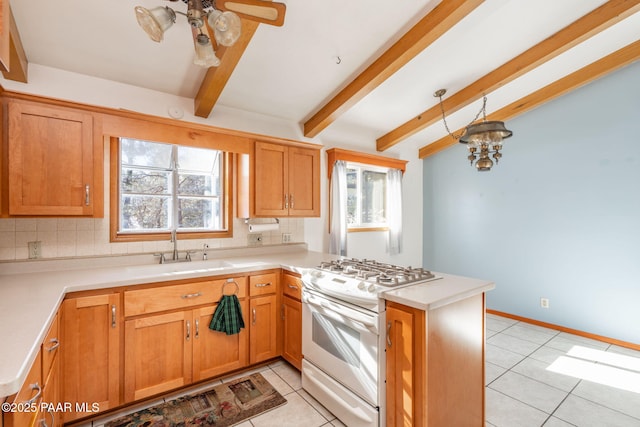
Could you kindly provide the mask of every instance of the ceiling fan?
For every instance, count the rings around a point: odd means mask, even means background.
[[[204,10],[211,8],[223,11],[235,12],[240,18],[251,20],[276,26],[282,26],[284,23],[284,19],[286,11],[286,4],[280,3],[262,0],[202,0]],[[190,0],[181,0],[188,4]],[[180,0],[168,0],[174,2]]]
[[[194,64],[208,68],[220,66],[220,60],[216,55],[211,35],[219,46],[232,46],[239,39],[241,31],[241,18],[277,26],[283,26],[286,9],[286,4],[262,0],[182,0],[187,6],[187,14],[168,7],[157,7],[150,10],[138,5],[134,8],[138,24],[154,42],[161,42],[164,34],[176,21],[176,14],[185,15],[192,29],[195,51]],[[180,0],[168,0],[174,2]]]

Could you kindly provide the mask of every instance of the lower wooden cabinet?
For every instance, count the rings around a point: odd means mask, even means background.
[[[279,280],[278,281],[279,272],[272,271],[262,274],[257,274],[249,276],[249,293],[250,297],[249,308],[249,313],[245,318],[245,323],[248,323],[249,331],[249,363],[253,364],[277,357],[279,355],[278,342],[278,323],[277,316]]]
[[[388,303],[386,310],[387,329],[386,350],[386,426],[422,426],[424,422],[424,371],[418,368],[424,366],[424,311],[414,309],[409,307]]]
[[[57,313],[54,318],[24,383],[19,392],[12,398],[8,399],[9,402],[17,405],[14,411],[4,411],[0,416],[0,426],[8,427],[45,426],[61,425],[56,405],[60,400],[60,373],[59,369],[60,363],[59,351],[60,345],[59,317]]]
[[[121,368],[120,357],[122,328],[120,318],[121,309],[120,294],[116,293],[68,298],[62,303],[62,379],[61,383],[62,389],[61,401],[72,403],[74,411],[64,412],[64,421],[67,422],[94,414],[93,410],[97,408],[102,411],[118,406],[120,402],[120,380]],[[86,409],[75,412],[75,408]]]
[[[9,398],[8,402],[14,406],[11,411],[2,410],[2,414],[4,427],[30,427],[35,425],[36,420],[40,415],[38,411],[42,397],[42,354],[39,352],[21,388],[13,398]],[[24,410],[26,405],[30,410]]]
[[[205,307],[193,311],[196,333],[193,343],[193,380],[197,381],[226,373],[248,366],[248,342],[249,334],[247,326],[238,334],[230,335],[209,329],[209,325],[217,304],[212,307]],[[245,298],[240,303],[245,323],[247,324],[248,302]]]
[[[247,283],[246,276],[228,279],[202,280],[191,283],[179,283],[174,285],[153,287],[125,292],[125,313],[132,316],[125,320],[125,347],[127,356],[124,363],[124,402],[130,402],[158,394],[237,369],[248,366],[248,316]],[[246,326],[238,334],[230,335],[209,329],[210,322],[223,294],[237,293]],[[158,312],[147,315],[151,309]]]
[[[476,427],[484,424],[484,311],[484,295],[477,295],[426,311],[387,301],[386,314],[387,325],[386,354],[386,426],[427,426],[432,427],[447,426]]]
[[[173,313],[161,314],[125,321],[125,345],[127,356],[125,360],[125,390],[124,397],[126,402],[130,402],[190,384],[192,377],[192,367],[191,342],[193,331],[191,331],[192,319],[192,311],[182,311]]]
[[[282,353],[282,357],[298,369],[301,370],[302,364],[302,308],[301,297],[302,283],[299,276],[292,273],[286,272],[283,273],[282,288],[282,301],[281,314],[283,326],[282,327],[282,338],[283,344]]]
[[[250,351],[249,362],[252,364],[267,360],[278,356],[277,341],[277,296],[275,294],[251,298],[249,315],[250,323],[249,329],[250,333],[250,342],[249,347]]]

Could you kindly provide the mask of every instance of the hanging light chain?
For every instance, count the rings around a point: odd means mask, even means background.
[[[440,89],[434,93],[434,96],[439,98],[439,103],[442,115],[443,122],[446,130],[453,139],[458,140],[463,136],[467,127],[477,121],[481,113],[485,122],[486,120],[486,106],[487,98],[485,94],[483,97],[483,103],[481,108],[476,115],[468,125],[464,128],[460,134],[454,134],[450,129],[446,121],[445,112],[443,104],[442,97],[446,92],[446,89]]]

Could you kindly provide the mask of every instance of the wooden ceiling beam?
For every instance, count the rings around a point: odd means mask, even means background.
[[[10,8],[9,9],[9,34],[5,34],[5,27],[2,28],[2,38],[6,35],[9,39],[8,63],[5,64],[4,57],[3,59],[2,74],[8,80],[18,81],[23,83],[27,83],[28,67],[28,61],[20,37],[16,23]]]
[[[210,67],[207,71],[194,100],[194,114],[199,117],[208,118],[218,99],[256,31],[260,23],[254,21],[242,19],[242,29],[240,37],[234,45],[230,47],[220,46],[216,52],[221,62],[219,66],[215,67]]]
[[[606,3],[491,72],[453,95],[443,100],[443,107],[447,116],[481,98],[484,95],[508,83],[525,74],[536,67],[556,57],[582,42],[630,16],[640,10],[640,0],[611,0]],[[442,116],[441,105],[437,104],[376,140],[376,147],[378,151],[384,151],[440,120]]]
[[[303,125],[303,132],[306,137],[314,137],[336,120],[340,116],[377,87],[455,25],[484,1],[482,0],[444,0],[424,17],[403,36],[334,97],[323,106],[310,118]]]
[[[640,59],[640,40],[638,40],[552,83],[518,100],[487,116],[487,120],[506,121],[533,109],[623,67]],[[449,135],[419,149],[419,158],[424,158],[435,154],[457,143],[458,142]],[[460,128],[455,133],[462,132]]]

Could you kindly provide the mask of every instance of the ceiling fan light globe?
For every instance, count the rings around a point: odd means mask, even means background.
[[[218,44],[225,46],[232,46],[238,39],[241,33],[241,21],[238,15],[229,11],[222,12],[217,10],[212,10],[208,17],[209,26],[213,29],[215,38]]]
[[[194,64],[200,66],[208,68],[211,67],[216,67],[220,65],[220,59],[216,55],[211,42],[207,36],[203,34],[199,34],[194,40],[195,53]]]
[[[134,9],[136,14],[137,21],[141,28],[146,32],[150,39],[156,42],[161,42],[163,39],[164,32],[172,26],[176,18],[175,13],[171,8],[165,7],[157,7],[150,10],[140,6],[136,6]]]

